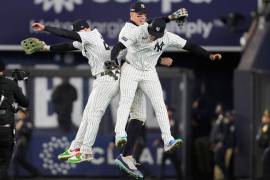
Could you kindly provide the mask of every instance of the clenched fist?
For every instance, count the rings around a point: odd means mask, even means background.
[[[219,60],[223,59],[222,58],[222,55],[218,53],[216,54],[210,54],[210,60],[214,61]]]

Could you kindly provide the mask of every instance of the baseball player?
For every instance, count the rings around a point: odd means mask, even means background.
[[[110,49],[97,29],[91,29],[86,21],[82,20],[78,20],[73,25],[73,31],[46,26],[40,23],[35,23],[31,26],[37,31],[46,31],[52,34],[68,38],[75,41],[69,44],[47,47],[51,51],[62,51],[65,45],[65,50],[80,49],[82,53],[88,60],[89,66],[90,64],[92,74],[95,79],[93,83],[93,88],[83,113],[82,120],[75,138],[72,142],[70,148],[63,153],[59,155],[58,159],[63,159],[70,163],[79,163],[85,161],[91,161],[93,157],[92,149],[98,130],[101,119],[109,103],[114,96],[116,96],[119,90],[119,78],[120,74],[117,69],[113,70],[110,74],[104,70],[104,63],[110,59]]]
[[[143,109],[140,111],[145,111],[145,97],[141,89],[137,88],[134,101],[136,102],[139,96],[142,103],[133,103],[132,108],[131,106],[130,120],[128,124],[126,129],[128,137],[127,143],[124,147],[121,155],[126,164],[131,164],[129,169],[118,167],[123,170],[130,175],[136,178],[143,178],[143,174],[136,168],[136,162],[132,155],[134,151],[134,147],[136,143],[136,140],[143,128],[146,117],[142,116],[135,115],[135,117],[141,117],[138,119],[133,118],[136,112],[132,112],[134,105],[139,105]],[[147,17],[147,12],[145,4],[141,2],[136,2],[131,4],[130,13],[130,21],[126,22],[119,35],[119,41],[127,35],[131,33],[141,25],[145,24]],[[171,15],[160,18],[165,20],[164,21],[168,22],[173,21],[180,20],[179,23],[182,23],[188,15],[187,10],[183,8],[175,12]],[[159,58],[160,63],[164,65],[170,66],[172,62],[171,58],[165,57],[167,58]],[[121,50],[122,55],[128,53],[125,49],[123,53]],[[119,142],[116,142],[116,145],[119,146]],[[148,22],[152,20],[148,20]]]
[[[89,161],[93,158],[92,151],[92,147],[96,138],[100,121],[102,116],[104,113],[106,108],[113,97],[118,94],[119,86],[119,73],[117,69],[110,74],[104,71],[104,66],[110,58],[110,48],[104,41],[101,34],[95,29],[91,30],[86,21],[80,20],[73,23],[73,31],[46,26],[40,23],[35,23],[31,26],[37,31],[46,31],[56,35],[68,38],[74,40],[72,43],[64,43],[56,45],[48,46],[44,44],[45,50],[53,52],[58,52],[69,51],[77,49],[81,50],[83,55],[88,58],[88,62],[91,68],[91,72],[95,79],[93,83],[93,88],[83,113],[83,118],[76,136],[67,150],[58,156],[59,159],[66,160],[70,163],[79,163],[85,161]],[[133,111],[135,112],[133,118],[138,119],[137,115],[141,116],[144,112],[138,112],[144,108],[139,108],[141,106],[134,105]],[[138,98],[134,103],[141,103]]]
[[[111,51],[111,59],[117,62],[117,56],[122,49],[127,49],[126,61],[121,68],[120,99],[115,130],[116,135],[115,138],[117,144],[120,140],[124,144],[127,140],[127,133],[125,132],[125,128],[127,121],[131,104],[133,100],[136,89],[139,88],[148,96],[153,106],[162,135],[162,139],[164,143],[164,151],[167,152],[171,151],[178,147],[183,141],[180,139],[174,139],[171,134],[167,111],[164,101],[162,89],[155,67],[158,59],[166,47],[172,46],[190,51],[208,59],[215,60],[221,59],[221,54],[211,54],[199,46],[184,39],[175,34],[165,31],[166,23],[163,19],[159,18],[151,22],[151,24],[145,24],[137,28],[132,32],[123,36]],[[132,163],[130,162],[120,154],[116,160],[116,164],[127,171],[132,172],[134,168]]]

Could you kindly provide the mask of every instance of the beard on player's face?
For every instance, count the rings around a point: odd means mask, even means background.
[[[155,41],[157,38],[158,40],[158,38],[152,35],[150,35],[150,39],[151,41]]]
[[[147,17],[145,13],[141,13],[131,12],[130,15],[130,20],[137,24],[138,26],[143,25],[146,21]]]

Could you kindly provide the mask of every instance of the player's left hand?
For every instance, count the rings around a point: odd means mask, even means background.
[[[48,46],[45,42],[38,39],[38,38],[31,37],[26,39],[25,39],[21,41],[21,46],[27,55],[28,54],[32,54],[36,52],[49,51]]]
[[[172,65],[173,61],[174,60],[168,57],[163,57],[165,58],[161,58],[160,64],[165,66],[170,67]]]
[[[221,60],[222,59],[222,55],[218,53],[214,54],[210,54],[210,60],[215,61],[217,60]]]
[[[169,19],[172,20],[176,21],[179,26],[182,26],[183,25],[185,20],[188,16],[188,12],[185,8],[181,8],[179,9],[170,15],[169,14]]]

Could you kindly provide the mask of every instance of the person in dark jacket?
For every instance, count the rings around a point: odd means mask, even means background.
[[[4,62],[0,59],[0,179],[3,180],[7,180],[9,179],[7,171],[10,164],[10,163],[12,156],[14,144],[14,128],[15,130],[14,123],[14,108],[13,104],[17,102],[19,106],[23,107],[27,107],[29,103],[28,102],[27,98],[23,95],[21,88],[13,81],[9,79],[4,76],[5,66]]]
[[[236,145],[236,132],[235,121],[233,112],[227,112],[225,113],[220,113],[217,117],[216,121],[213,123],[213,127],[212,127],[210,139],[211,141],[211,145],[214,157],[214,179],[217,180],[221,180],[223,179],[228,180],[232,180],[234,179],[233,174],[233,161],[234,155],[236,151],[237,146]]]
[[[263,180],[269,180],[270,178],[270,140],[270,112],[267,110],[265,110],[262,117],[261,124],[258,131],[257,136],[257,141],[260,148],[262,148],[263,152],[262,158],[263,174]]]
[[[61,130],[62,130],[65,132],[69,132],[74,126],[72,122],[72,118],[71,118],[73,106],[73,102],[77,99],[77,92],[74,86],[72,86],[69,82],[67,78],[64,78],[62,83],[58,86],[55,89],[52,94],[52,101],[54,105],[58,118],[58,124]]]

